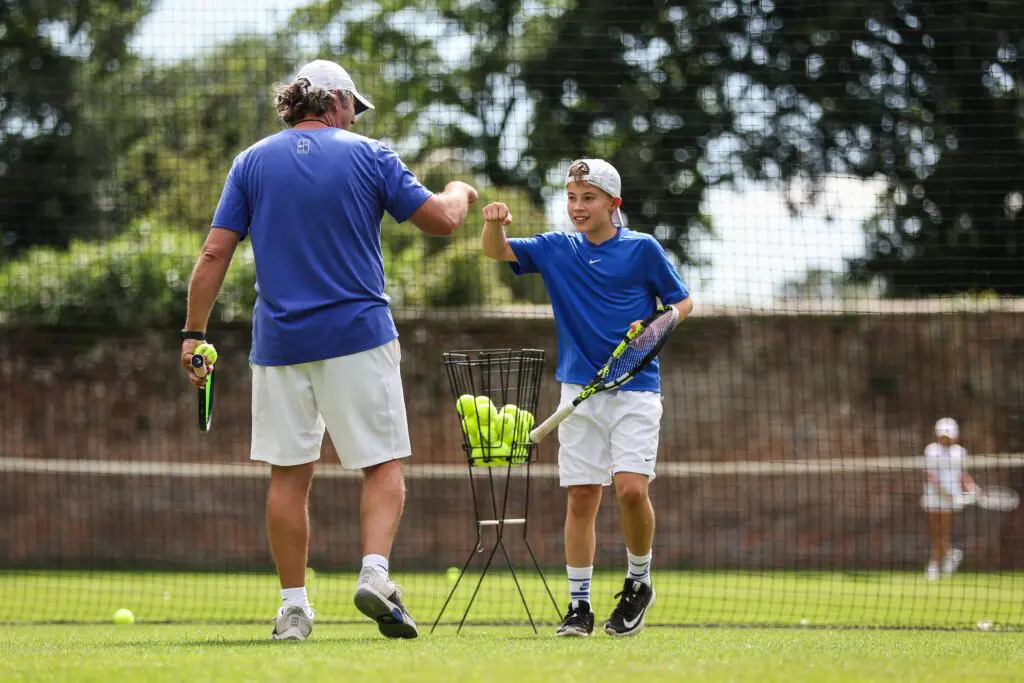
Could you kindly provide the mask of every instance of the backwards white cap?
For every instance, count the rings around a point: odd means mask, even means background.
[[[617,170],[609,163],[601,159],[578,159],[571,164],[570,170],[580,171],[576,174],[567,174],[566,185],[572,182],[582,182],[600,189],[615,198],[621,199],[621,179]],[[618,226],[622,226],[622,218],[620,210],[616,208],[612,215],[612,224]]]
[[[954,440],[957,440],[959,435],[959,430],[957,422],[954,419],[946,417],[937,421],[935,425],[935,431],[936,437],[946,436]]]
[[[366,98],[358,92],[352,79],[348,72],[337,63],[325,60],[314,60],[301,68],[295,79],[306,78],[312,86],[324,88],[328,90],[339,90],[351,93],[356,100],[355,107],[356,114],[360,114],[369,109],[374,109],[373,104]]]

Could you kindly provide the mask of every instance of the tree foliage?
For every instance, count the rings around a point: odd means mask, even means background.
[[[134,60],[127,45],[141,19],[149,12],[151,1],[99,0],[68,2],[64,0],[11,0],[0,4],[0,60],[4,73],[0,86],[0,207],[0,261],[33,244],[66,245],[74,235],[105,235],[116,230],[122,219],[122,206],[114,176],[118,136],[111,131],[108,104],[94,97],[107,83],[116,82],[122,70]]]
[[[912,296],[976,289],[1022,294],[1024,284],[1021,256],[1024,146],[1018,53],[1024,46],[1024,6],[1009,0],[838,0],[830,4],[771,0],[448,0],[323,0],[300,10],[272,36],[241,37],[209,53],[167,68],[123,60],[116,80],[98,78],[87,86],[110,104],[104,114],[120,151],[118,185],[104,194],[103,155],[46,154],[46,159],[77,159],[81,167],[41,167],[65,183],[64,225],[91,235],[97,201],[116,191],[131,212],[168,224],[205,230],[231,158],[246,145],[280,128],[272,110],[271,87],[309,58],[330,57],[344,64],[378,108],[361,119],[358,130],[393,145],[411,165],[428,166],[443,152],[450,174],[497,189],[496,198],[508,198],[515,214],[537,222],[516,227],[530,233],[548,228],[545,215],[569,160],[586,154],[607,157],[622,171],[626,214],[634,228],[653,233],[681,264],[696,262],[693,239],[713,227],[702,206],[709,188],[740,179],[817,188],[830,173],[883,179],[887,187],[881,212],[865,225],[867,254],[850,265],[855,278],[880,283],[887,295]],[[48,204],[37,194],[23,200],[31,218],[10,210],[4,220],[30,235],[62,234],[39,224]],[[31,172],[9,166],[1,190],[14,195]],[[411,238],[384,229],[393,252],[404,252]],[[79,136],[75,145],[112,145],[100,134],[94,142]],[[428,257],[444,248],[426,241],[417,247]],[[68,81],[40,78],[54,94]],[[89,34],[103,35],[102,22],[92,23]],[[75,78],[87,71],[73,58]]]

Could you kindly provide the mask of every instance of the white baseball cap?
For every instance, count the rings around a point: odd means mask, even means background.
[[[324,88],[328,90],[339,90],[351,93],[356,100],[355,107],[356,114],[360,114],[369,109],[374,109],[374,105],[358,92],[352,79],[348,72],[335,62],[324,60],[315,60],[302,67],[296,76],[296,80],[303,77],[308,80],[312,86]]]
[[[615,198],[621,199],[621,179],[617,170],[609,163],[601,159],[577,159],[570,166],[570,171],[566,179],[566,185],[572,182],[582,182],[600,189]],[[618,226],[622,226],[622,218],[620,210],[616,208],[612,215],[612,224]],[[570,172],[575,169],[583,172],[575,175]]]
[[[954,440],[958,439],[959,434],[959,430],[957,422],[954,419],[946,417],[937,421],[934,428],[936,437],[946,436]]]

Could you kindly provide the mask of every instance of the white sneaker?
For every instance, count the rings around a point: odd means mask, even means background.
[[[282,609],[274,620],[275,626],[269,639],[274,640],[294,640],[305,641],[313,629],[313,615],[306,612],[302,607],[293,606],[286,609]]]
[[[945,557],[942,562],[942,572],[946,574],[953,574],[959,566],[963,558],[963,552],[959,549],[951,548]]]
[[[353,602],[359,611],[376,622],[382,635],[389,638],[418,638],[418,628],[402,602],[402,590],[378,571],[370,567],[364,567],[361,572]]]
[[[932,561],[927,565],[926,574],[927,579],[930,581],[938,580],[940,578],[939,563]]]

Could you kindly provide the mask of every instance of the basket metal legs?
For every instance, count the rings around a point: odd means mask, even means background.
[[[532,444],[511,444],[516,448],[524,445],[527,449],[521,461],[507,455],[504,464],[505,482],[499,503],[500,485],[496,486],[494,471],[497,467],[486,467],[491,505],[482,512],[474,475],[480,468],[475,466],[493,462],[489,449],[484,458],[475,460],[473,442],[465,432],[467,423],[463,423],[463,449],[467,460],[476,526],[476,545],[467,558],[431,629],[436,629],[474,556],[485,552],[485,533],[493,529],[495,534],[478,580],[458,626],[460,632],[477,597],[485,577],[500,549],[533,630],[537,632],[536,624],[505,543],[506,526],[522,527],[522,538],[532,562],[559,617],[561,614],[527,537],[527,517],[529,504],[530,464],[536,455],[536,446]],[[450,351],[442,354],[452,396],[457,404],[467,395],[506,405],[515,404],[518,410],[536,413],[545,353],[538,349],[487,349],[471,351]],[[508,517],[512,468],[525,466],[525,494],[522,500],[522,516]],[[492,443],[489,430],[485,438],[481,430],[475,435],[477,444]],[[476,408],[475,421],[479,426],[480,414]],[[488,421],[496,418],[488,414]]]
[[[494,528],[496,534],[478,580],[458,626],[457,633],[461,631],[499,548],[509,570],[526,613],[535,634],[538,630],[510,556],[504,542],[506,526],[522,526],[522,540],[528,551],[535,569],[538,574],[556,612],[560,617],[559,608],[527,537],[527,512],[525,508],[522,517],[512,518],[506,517],[510,483],[512,474],[510,465],[506,472],[505,485],[499,514],[494,477],[488,470],[488,480],[491,495],[493,519],[480,519],[474,480],[471,469],[470,479],[474,502],[474,509],[477,514],[476,527],[477,542],[475,547],[470,553],[462,567],[459,575],[436,618],[430,633],[436,629],[474,556],[484,552],[484,530]],[[526,477],[527,501],[529,486],[529,469]]]

